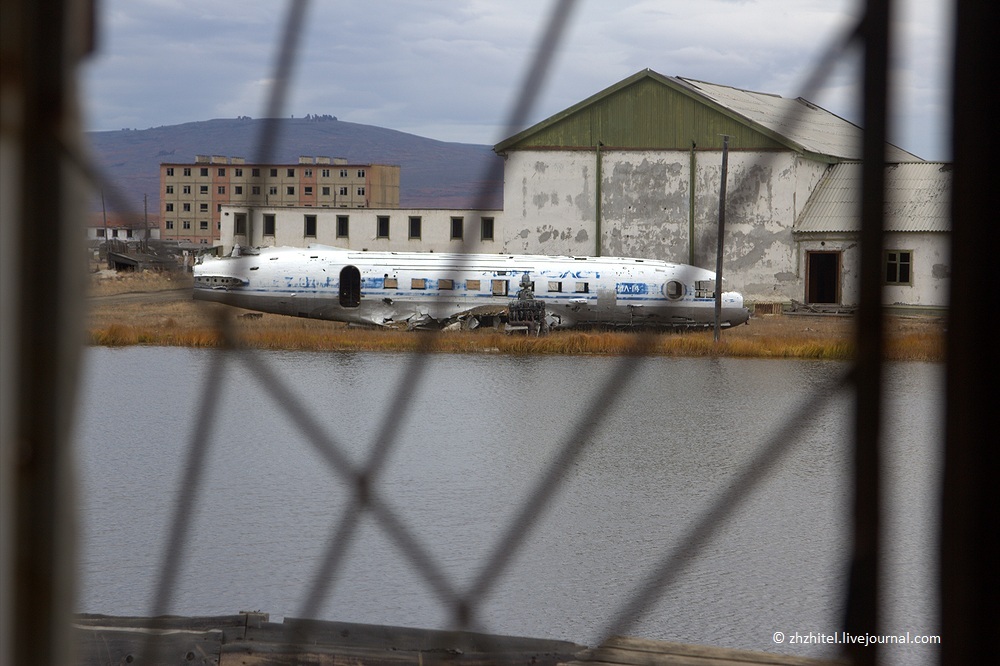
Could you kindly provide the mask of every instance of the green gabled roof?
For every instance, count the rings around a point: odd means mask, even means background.
[[[734,150],[789,150],[821,160],[860,159],[861,128],[801,98],[793,99],[676,77],[668,77],[646,69],[547,119],[497,144],[494,149],[498,154],[514,150],[554,148],[592,148],[600,144],[609,148],[687,150],[694,144],[698,149],[722,149],[722,135],[729,135],[729,147]],[[920,160],[914,154],[889,146],[889,161]]]

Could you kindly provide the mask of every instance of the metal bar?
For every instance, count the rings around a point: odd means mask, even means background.
[[[14,461],[12,476],[11,558],[2,583],[10,592],[10,649],[3,652],[16,664],[67,664],[69,655],[67,634],[72,606],[73,552],[71,462],[68,447],[79,357],[81,281],[74,259],[80,255],[67,211],[75,210],[69,173],[63,159],[60,137],[75,131],[70,70],[75,53],[67,32],[70,6],[63,0],[50,0],[33,3],[20,3],[12,17],[5,12],[4,21],[17,20],[16,52],[19,59],[10,71],[5,57],[5,80],[11,71],[19,71],[20,95],[4,102],[19,104],[19,137],[8,133],[6,114],[4,144],[16,152],[12,160],[18,173],[14,219],[3,222],[15,248],[4,258],[14,263],[10,274],[18,281],[38,268],[26,245],[27,238],[46,238],[44,278],[33,281],[31,289],[5,287],[15,319],[16,343],[16,357],[9,362],[14,375],[10,381],[12,412],[11,442],[4,443],[4,459]],[[4,38],[14,34],[7,25]],[[5,56],[14,50],[5,45]]]
[[[854,498],[853,513],[853,547],[845,623],[845,630],[856,635],[878,635],[879,542],[881,504],[880,499],[880,433],[881,429],[883,332],[881,289],[885,167],[888,107],[888,60],[890,49],[890,0],[869,0],[862,28],[864,42],[863,123],[864,127],[861,218],[860,299],[856,325]],[[863,646],[852,644],[846,648],[853,664],[877,664],[879,652],[877,645]]]
[[[995,507],[1000,503],[1000,449],[996,445],[996,416],[1000,363],[996,342],[997,312],[983,288],[995,282],[995,254],[1000,238],[995,221],[994,166],[997,144],[996,133],[989,130],[995,117],[995,105],[985,91],[993,87],[996,78],[995,7],[988,3],[960,0],[956,4],[953,75],[952,132],[954,162],[952,186],[951,287],[948,325],[944,472],[940,539],[941,664],[985,664],[995,660],[994,636],[1000,635],[1000,612],[996,606],[1000,595],[1000,527]]]

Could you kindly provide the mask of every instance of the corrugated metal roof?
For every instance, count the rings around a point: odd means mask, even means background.
[[[908,162],[888,166],[886,173],[886,205],[884,226],[887,231],[902,232],[947,232],[951,229],[950,212],[951,165],[946,163],[924,162]],[[832,165],[809,199],[793,229],[797,232],[860,232],[860,216],[862,164],[855,162]]]
[[[756,92],[684,78],[675,77],[714,102],[767,129],[797,144],[805,152],[836,157],[842,159],[861,159],[863,130],[852,123],[802,98],[788,99],[772,94]],[[913,161],[921,159],[913,154],[889,144],[887,148],[887,161]]]

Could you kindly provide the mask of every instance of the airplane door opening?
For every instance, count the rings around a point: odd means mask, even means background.
[[[339,298],[341,306],[351,308],[359,306],[361,298],[361,279],[359,269],[353,266],[345,266],[340,273],[340,281]]]
[[[838,304],[840,300],[840,274],[841,252],[807,252],[806,302],[812,304]]]

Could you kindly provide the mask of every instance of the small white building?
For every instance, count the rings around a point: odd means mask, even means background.
[[[288,207],[254,207],[223,205],[220,228],[222,251],[228,254],[234,246],[249,247],[327,245],[361,251],[416,251],[486,253],[502,252],[503,243],[498,234],[498,222],[503,211],[492,210],[399,209],[333,208],[292,206]]]

